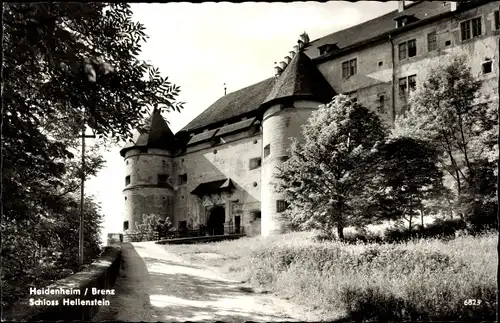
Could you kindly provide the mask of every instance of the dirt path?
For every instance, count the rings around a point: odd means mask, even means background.
[[[191,264],[183,259],[168,252],[160,245],[150,242],[142,243],[124,244],[122,253],[123,261],[123,267],[115,284],[116,295],[110,297],[110,306],[101,309],[94,318],[94,322],[109,320],[126,321],[221,321],[227,322],[258,321],[313,321],[318,320],[315,316],[295,305],[271,295],[254,293],[239,282],[221,277],[219,273],[209,268]]]

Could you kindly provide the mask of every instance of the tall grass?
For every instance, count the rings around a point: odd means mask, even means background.
[[[470,236],[460,237],[449,241],[423,240],[397,244],[346,244],[338,242],[319,242],[312,239],[313,235],[296,233],[269,238],[247,238],[235,241],[191,246],[178,246],[177,252],[190,254],[196,258],[196,253],[217,253],[220,258],[209,260],[209,264],[216,264],[228,272],[236,272],[250,281],[254,286],[275,292],[298,303],[328,312],[344,312],[356,320],[382,320],[386,321],[417,320],[461,320],[466,321],[493,320],[495,315],[496,275],[496,233],[474,237]],[[465,301],[471,299],[480,300],[481,305],[464,305]],[[197,261],[207,261],[200,257]]]

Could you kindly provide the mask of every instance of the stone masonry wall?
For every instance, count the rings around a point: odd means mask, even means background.
[[[130,184],[124,186],[124,221],[128,221],[128,228],[135,230],[136,224],[141,224],[143,214],[149,214],[153,213],[158,214],[163,218],[169,217],[173,220],[172,216],[174,200],[173,198],[174,194],[172,187],[172,168],[173,164],[172,159],[167,153],[161,150],[153,149],[149,149],[147,153],[141,153],[136,149],[127,152],[125,159],[126,169],[125,176],[130,176]],[[158,175],[167,175],[166,186],[158,182]]]

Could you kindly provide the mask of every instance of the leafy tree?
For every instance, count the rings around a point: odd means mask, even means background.
[[[359,225],[374,221],[368,209],[373,202],[366,189],[366,182],[373,168],[373,155],[377,144],[385,138],[386,130],[377,115],[343,95],[339,95],[313,113],[308,122],[303,128],[305,142],[301,145],[296,139],[292,144],[290,158],[279,168],[275,177],[278,191],[282,192],[290,204],[290,208],[284,214],[293,225],[299,225],[303,228],[319,229],[330,235],[335,227],[340,240],[343,239],[343,229],[350,225]]]
[[[475,174],[472,180],[474,185],[466,187],[466,191],[462,199],[462,209],[465,216],[465,220],[469,225],[469,229],[474,232],[481,231],[485,229],[493,229],[497,227],[497,210],[498,200],[496,183],[497,179],[495,175],[496,164],[484,160],[474,165]]]
[[[385,144],[379,146],[377,157],[378,162],[376,182],[377,186],[383,189],[378,202],[385,214],[386,218],[402,218],[407,221],[410,233],[415,223],[414,219],[420,212],[422,228],[423,227],[424,201],[441,197],[445,192],[442,180],[443,174],[437,165],[437,152],[427,142],[408,137],[390,138]]]
[[[493,165],[498,159],[498,147],[496,143],[498,112],[489,99],[481,95],[482,82],[472,75],[465,56],[455,56],[447,63],[433,69],[429,76],[415,92],[410,101],[410,109],[396,120],[394,134],[424,139],[432,143],[440,154],[440,164],[443,171],[454,179],[457,196],[456,201],[461,206],[458,210],[463,210],[468,201],[485,198],[477,187],[478,172],[482,172],[478,165]],[[491,180],[491,177],[481,177],[485,180]],[[492,172],[496,173],[496,169],[492,168]]]
[[[2,225],[2,242],[11,241],[2,245],[2,259],[11,259],[3,262],[3,275],[10,278],[6,284],[19,282],[21,278],[12,278],[19,274],[28,279],[39,263],[50,259],[50,254],[71,250],[78,240],[74,234],[78,230],[79,194],[74,194],[79,188],[81,175],[92,176],[104,165],[98,148],[130,139],[133,130],[141,127],[143,118],[152,107],[165,111],[179,111],[183,104],[175,100],[180,88],[161,76],[157,68],[137,59],[141,44],[147,37],[141,24],[133,21],[130,6],[125,3],[3,3],[3,21],[2,148],[2,198],[3,202]],[[87,212],[99,212],[94,202],[86,202],[86,221],[85,244],[90,247],[97,243],[98,220]],[[84,124],[90,125],[99,136],[87,150],[86,167],[82,169],[80,138]],[[15,252],[11,258],[4,258],[8,252]],[[12,245],[25,247],[11,249]]]

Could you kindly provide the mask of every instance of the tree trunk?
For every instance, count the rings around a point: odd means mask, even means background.
[[[422,209],[420,209],[421,219],[421,227],[423,231],[424,228],[424,213]]]
[[[338,239],[341,241],[343,241],[344,240],[343,227],[342,225],[338,225],[337,228]]]
[[[412,216],[413,216],[412,214],[413,210],[412,205],[412,201],[410,198],[409,205],[409,233],[411,236],[412,230]]]

